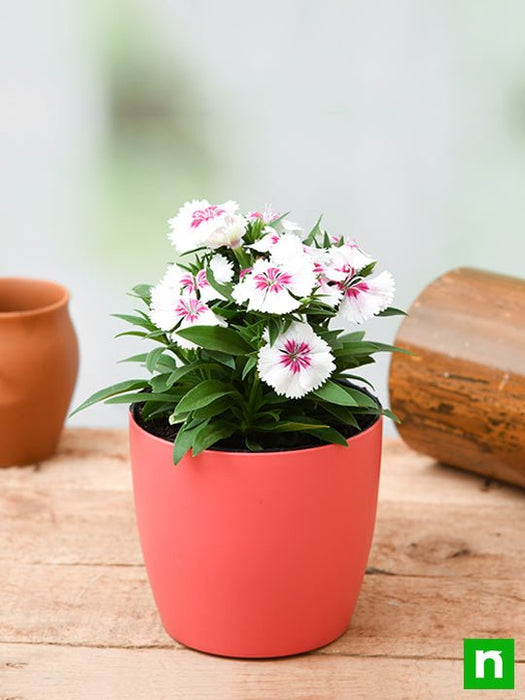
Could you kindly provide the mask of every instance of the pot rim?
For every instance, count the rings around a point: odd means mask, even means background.
[[[68,289],[63,285],[55,281],[41,278],[23,277],[0,277],[0,283],[24,282],[33,283],[42,283],[54,287],[61,295],[59,299],[55,302],[37,307],[32,309],[13,311],[4,311],[0,310],[0,319],[5,318],[17,318],[37,316],[57,310],[67,305],[70,299],[70,294]]]
[[[251,459],[262,458],[271,455],[279,455],[321,452],[331,448],[338,447],[345,449],[342,445],[338,445],[333,443],[328,443],[323,445],[317,446],[294,449],[274,450],[264,450],[256,452],[237,450],[214,449],[210,448],[203,451],[202,454],[208,453],[212,453],[231,456],[242,456]],[[379,413],[369,427],[347,439],[349,446],[363,438],[367,434],[375,430],[382,424],[383,416]],[[131,420],[137,429],[144,433],[151,439],[160,443],[172,446],[173,442],[152,434],[138,424],[133,413],[133,403],[128,409],[128,413]]]

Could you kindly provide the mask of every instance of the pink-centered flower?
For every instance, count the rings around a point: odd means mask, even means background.
[[[246,229],[246,220],[238,213],[238,204],[230,200],[219,205],[212,205],[206,200],[194,200],[183,204],[176,216],[169,220],[170,231],[169,238],[178,251],[182,253],[201,247],[206,247],[214,249],[224,246],[233,248],[239,246]]]
[[[385,309],[390,305],[393,299],[395,288],[394,279],[390,272],[385,271],[372,278],[366,278],[346,286],[342,283],[338,283],[343,294],[337,315],[330,321],[330,328],[346,329],[354,323],[360,323],[371,318]]]
[[[232,295],[239,305],[247,302],[248,309],[277,314],[284,314],[298,308],[301,304],[299,298],[310,294],[314,286],[316,279],[312,260],[304,254],[300,240],[292,234],[287,234],[272,248],[270,259],[260,258],[255,261],[251,270],[244,275],[239,283],[235,286]]]
[[[286,396],[290,398],[299,398],[320,387],[330,376],[336,367],[328,343],[318,336],[308,324],[294,322],[288,330],[277,338],[273,345],[268,344],[261,348],[258,355],[258,369],[261,379],[275,390],[277,394]]]
[[[283,236],[290,235],[296,236],[298,240],[301,240],[304,233],[303,229],[293,222],[286,219],[283,219],[275,224],[267,226],[263,229],[261,238],[251,245],[249,247],[259,252],[271,252],[273,246],[277,244]]]
[[[160,284],[161,286],[172,290],[173,295],[185,293],[193,294],[205,302],[224,298],[221,294],[212,287],[208,281],[206,268],[200,270],[195,274],[175,264],[171,264],[168,268]],[[208,265],[211,270],[216,281],[220,284],[225,284],[231,281],[234,275],[233,264],[224,256],[220,254],[216,254],[211,257]]]
[[[356,242],[351,242],[338,246],[334,246],[329,249],[329,259],[325,272],[327,277],[333,281],[339,281],[348,280],[368,265],[374,262],[375,260],[362,251]]]
[[[196,325],[225,325],[224,321],[211,310],[204,300],[196,295],[194,285],[181,288],[172,284],[175,272],[170,269],[164,279],[153,289],[151,294],[150,317],[153,323],[160,329],[170,334],[171,339],[182,347],[187,348],[196,347],[193,343],[181,337],[174,329],[178,330]],[[194,282],[196,278],[190,277]]]
[[[266,204],[263,211],[254,211],[250,212],[247,216],[248,219],[253,220],[257,219],[261,221],[265,224],[269,224],[270,223],[279,217],[279,214],[274,211],[271,205]]]

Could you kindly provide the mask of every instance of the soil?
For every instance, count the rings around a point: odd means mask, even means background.
[[[325,445],[328,444],[312,436],[299,432],[294,433],[281,433],[277,436],[281,444],[278,448],[271,443],[276,439],[276,434],[259,433],[254,436],[254,441],[260,444],[265,452],[275,452],[302,449]],[[134,404],[131,409],[136,422],[143,429],[157,437],[173,442],[179,429],[179,425],[170,425],[166,416],[154,418],[147,421],[142,417],[142,409],[145,404]],[[351,426],[345,425],[333,425],[344,437],[349,438],[369,428],[379,417],[374,415],[356,415],[356,419],[360,426],[359,430]],[[218,442],[210,450],[241,452],[249,452],[239,434]]]

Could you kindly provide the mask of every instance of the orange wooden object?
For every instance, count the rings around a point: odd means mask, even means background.
[[[392,408],[402,421],[398,431],[409,446],[440,461],[525,487],[525,280],[472,269],[459,268],[448,272],[425,288],[401,324],[395,343],[416,352],[415,356],[397,354],[393,357],[390,372],[390,400]]]

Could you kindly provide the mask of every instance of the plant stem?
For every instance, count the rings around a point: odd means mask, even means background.
[[[247,428],[251,427],[253,423],[253,419],[255,411],[255,403],[257,395],[257,391],[259,384],[259,378],[256,368],[253,373],[253,380],[250,389],[248,400],[248,405]]]
[[[232,249],[234,254],[239,262],[242,269],[245,269],[251,267],[251,262],[249,257],[243,249],[240,246]]]

